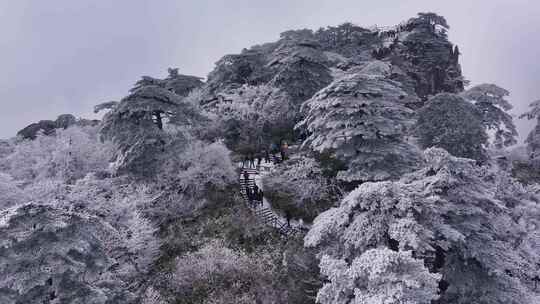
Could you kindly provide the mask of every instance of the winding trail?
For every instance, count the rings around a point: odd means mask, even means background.
[[[262,181],[262,177],[267,174],[270,173],[276,163],[280,161],[278,157],[273,157],[270,162],[263,161],[260,166],[251,167],[240,164],[239,166],[241,170],[239,178],[240,186],[240,192],[244,201],[248,207],[263,223],[276,229],[284,237],[289,238],[301,233],[302,231],[306,231],[310,228],[303,223],[290,219],[290,226],[286,219],[273,209],[268,201],[264,197],[262,201],[258,200],[249,200],[247,193],[247,189],[253,190],[255,183],[259,189],[263,189]],[[248,181],[244,178],[244,174],[246,171],[249,175]]]

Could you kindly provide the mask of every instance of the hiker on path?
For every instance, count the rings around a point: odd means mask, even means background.
[[[258,197],[258,199],[261,205],[263,204],[264,197],[263,192],[260,188],[259,190]]]
[[[261,153],[257,153],[257,168],[260,168],[262,160],[263,157]]]
[[[285,217],[287,221],[287,226],[290,227],[291,227],[290,223],[291,215],[289,210],[286,210],[285,213]]]
[[[270,152],[274,157],[275,159],[276,155],[277,151],[278,153],[278,146],[273,142],[272,144],[271,142],[270,148]]]
[[[253,193],[251,189],[251,188],[246,186],[246,194],[249,202],[251,202],[253,199]]]
[[[259,188],[256,183],[255,183],[253,187],[253,191],[254,197],[257,199],[258,198]]]
[[[270,163],[270,155],[268,151],[269,150],[264,149],[263,152],[263,154],[265,158],[266,163]]]
[[[286,160],[287,159],[288,149],[288,145],[286,141],[282,141],[284,142],[282,143],[280,153],[281,151],[281,158],[282,160]]]
[[[249,157],[250,168],[255,168],[255,159],[253,153],[251,153]]]
[[[246,188],[249,181],[249,174],[246,170],[245,172],[244,170],[243,175],[246,185]]]

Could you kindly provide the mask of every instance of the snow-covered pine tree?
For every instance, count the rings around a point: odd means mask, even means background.
[[[296,116],[296,112],[293,107],[289,96],[286,92],[268,85],[250,86],[246,84],[238,88],[225,91],[218,94],[220,101],[215,103],[211,109],[217,116],[218,123],[228,146],[234,151],[247,152],[259,151],[269,145],[272,140],[277,141],[281,138],[288,138],[292,136]]]
[[[0,302],[8,304],[25,303],[83,302],[104,304],[113,299],[118,303],[132,303],[135,295],[127,288],[127,282],[122,280],[114,270],[117,262],[112,249],[120,243],[121,239],[114,229],[98,217],[83,213],[64,210],[50,206],[30,203],[13,207],[0,212],[0,270],[3,275],[0,281]]]
[[[297,108],[300,103],[310,98],[315,93],[329,84],[332,80],[330,71],[327,67],[327,59],[321,48],[320,44],[316,40],[302,36],[294,35],[295,31],[290,31],[281,35],[281,39],[279,45],[270,55],[268,66],[270,67],[274,74],[269,84],[288,93]]]
[[[365,287],[372,280],[379,280],[388,271],[394,273],[393,280],[383,281],[393,285],[384,290],[403,290],[396,287],[406,273],[405,285],[410,284],[406,290],[414,293],[411,297],[406,293],[379,293],[381,303],[402,303],[406,299],[412,302],[426,303],[437,296],[430,289],[438,283],[442,303],[477,303],[481,304],[508,303],[537,303],[538,294],[534,294],[532,280],[537,273],[539,257],[533,244],[538,244],[538,227],[522,212],[516,212],[520,206],[528,206],[536,215],[538,208],[537,204],[528,201],[526,196],[512,194],[513,187],[500,187],[497,182],[499,173],[477,166],[472,160],[453,157],[442,149],[432,148],[425,151],[425,167],[394,182],[364,183],[344,198],[339,207],[330,209],[317,217],[305,240],[306,246],[319,248],[321,254],[330,257],[339,267],[329,267],[322,265],[331,280],[321,290],[319,296],[329,299],[339,299],[339,291],[346,290],[348,296],[356,301],[370,296],[373,290]],[[375,271],[368,281],[360,280],[337,281],[367,267],[376,267],[367,265],[357,270],[357,258],[367,262],[365,255],[373,251],[381,251],[382,271]],[[428,269],[443,276],[429,274],[414,260],[423,261]],[[389,266],[385,263],[397,259],[400,266]],[[344,300],[325,303],[350,303]],[[340,288],[331,288],[332,284],[337,284]],[[396,253],[389,254],[389,249]]]
[[[540,100],[538,100],[533,102],[529,106],[531,110],[521,115],[520,114],[520,118],[526,118],[530,120],[535,119],[537,120],[536,126],[534,128],[528,135],[526,139],[527,147],[529,153],[529,157],[534,160],[536,160],[539,158],[540,142]]]
[[[461,94],[461,96],[471,101],[479,110],[482,115],[482,122],[486,130],[490,130],[494,131],[494,139],[492,143],[495,148],[500,149],[516,144],[517,142],[516,138],[518,135],[516,127],[513,122],[512,116],[507,112],[514,107],[504,98],[509,95],[508,91],[494,84],[480,84],[469,89]]]
[[[171,91],[180,96],[186,97],[192,90],[200,87],[204,84],[201,80],[202,78],[195,76],[179,74],[178,68],[168,68],[168,75],[163,81],[163,86],[167,89]]]
[[[413,130],[418,139],[419,145],[424,149],[432,147],[438,147],[446,150],[455,156],[468,158],[483,161],[487,159],[487,154],[485,148],[488,143],[488,138],[482,120],[483,114],[479,109],[456,94],[442,93],[431,98],[418,112],[418,119]]]
[[[288,160],[284,166],[279,166],[269,174],[263,177],[264,193],[269,202],[275,209],[289,213],[291,218],[300,218],[310,223],[318,214],[327,209],[341,196],[341,190],[334,180],[329,179],[323,176],[322,170],[318,162],[314,159],[300,155],[295,155]]]
[[[421,260],[415,259],[410,251],[394,251],[384,248],[370,249],[353,259],[350,265],[345,259],[338,259],[325,255],[320,262],[321,274],[326,277],[328,281],[320,290],[317,296],[317,303],[323,304],[372,303],[381,303],[390,304],[407,303],[430,304],[434,300],[438,299],[437,283],[441,276],[434,273],[430,273]]]
[[[104,139],[110,139],[116,144],[118,149],[116,165],[117,172],[148,177],[154,175],[157,168],[156,165],[161,163],[163,154],[169,141],[164,128],[168,122],[186,126],[194,124],[200,116],[192,104],[183,102],[182,97],[167,88],[168,81],[145,76],[137,82],[134,88],[130,90],[131,94],[124,98],[110,111],[104,117],[101,126],[101,133]],[[168,78],[174,79],[181,77],[174,74]],[[181,90],[176,83],[174,90]],[[188,81],[187,85],[191,87],[192,83]]]
[[[412,77],[415,83],[415,90],[418,96],[424,100],[428,98],[428,96],[443,92],[457,93],[462,91],[463,87],[466,82],[461,74],[461,68],[458,61],[459,57],[459,52],[458,48],[448,41],[447,34],[449,26],[445,18],[434,13],[419,13],[417,17],[412,18],[398,27],[397,40],[392,47],[392,54],[397,54],[397,58],[393,58],[392,60],[399,63],[400,68],[407,72],[408,76]]]
[[[306,118],[296,126],[309,132],[309,136],[302,145],[318,152],[332,151],[336,158],[346,162],[349,170],[338,173],[338,178],[347,182],[360,181],[375,181],[398,177],[402,174],[409,171],[417,165],[419,159],[417,149],[406,141],[407,132],[414,122],[414,112],[405,105],[415,98],[402,90],[399,83],[388,79],[381,75],[374,75],[361,71],[336,80],[303,104],[303,112]]]

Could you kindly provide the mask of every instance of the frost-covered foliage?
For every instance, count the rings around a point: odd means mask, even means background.
[[[406,23],[397,27],[396,35],[399,37],[394,49],[390,54],[397,53],[399,59],[393,59],[401,62],[400,67],[405,70],[411,72],[407,73],[415,80],[415,90],[420,98],[427,98],[427,96],[443,92],[457,93],[463,91],[463,86],[466,82],[461,75],[461,68],[458,62],[459,54],[459,49],[451,44],[447,39],[446,31],[449,27],[444,17],[431,13],[420,13],[417,18],[412,18]]]
[[[219,94],[220,101],[217,103],[212,111],[217,114],[218,125],[228,146],[235,151],[246,152],[250,150],[259,150],[263,147],[267,147],[270,142],[292,137],[293,128],[296,120],[296,113],[292,107],[289,96],[284,92],[267,85],[259,86],[243,86],[239,88],[230,90]]]
[[[486,129],[494,131],[494,139],[492,144],[498,149],[516,144],[517,142],[516,138],[518,135],[517,130],[513,122],[512,116],[507,112],[514,107],[504,98],[510,95],[508,91],[493,84],[480,84],[469,89],[461,94],[464,98],[473,102],[482,115],[482,122]]]
[[[442,277],[438,274],[430,273],[421,260],[415,259],[410,251],[396,252],[385,248],[380,249],[370,249],[354,259],[350,265],[343,259],[335,259],[325,255],[321,261],[321,272],[330,282],[324,285],[317,295],[317,302],[323,304],[329,304],[350,303],[353,298],[355,303],[367,304],[376,303],[394,304],[405,303],[429,304],[434,300],[438,299],[437,281]]]
[[[164,130],[165,125],[170,122],[183,127],[190,127],[200,122],[201,117],[192,104],[183,102],[182,98],[188,91],[196,86],[189,85],[185,88],[176,87],[184,82],[179,78],[192,76],[177,75],[175,71],[165,80],[156,79],[146,76],[141,80],[137,82],[134,88],[130,90],[130,94],[126,97],[104,116],[101,126],[101,134],[103,138],[113,141],[117,147],[116,171],[121,174],[128,173],[135,176],[152,177],[156,174],[157,167],[163,160],[164,153],[172,140]],[[168,78],[178,80],[178,83],[170,84]],[[182,95],[174,93],[180,89]]]
[[[511,179],[501,182],[500,173],[476,166],[472,160],[453,157],[441,149],[432,148],[425,151],[426,167],[395,182],[364,183],[346,197],[339,207],[330,209],[317,217],[312,228],[304,240],[306,245],[315,247],[338,262],[342,269],[330,273],[338,280],[349,273],[349,268],[355,269],[353,261],[371,250],[381,250],[388,248],[401,254],[413,251],[403,262],[423,261],[430,271],[442,275],[439,288],[442,303],[535,303],[535,296],[531,284],[538,271],[538,227],[530,217],[522,212],[527,209],[535,215],[539,207],[532,199],[531,194],[525,195]],[[428,280],[431,286],[437,283],[438,276],[428,274],[417,266],[412,281]],[[355,290],[355,299],[370,295],[371,290],[361,292],[362,281],[355,281],[348,289]],[[428,288],[413,301],[425,302],[432,294]],[[330,296],[334,293],[331,287],[323,287],[319,296]],[[397,268],[394,272],[398,277],[402,268]],[[330,279],[329,284],[341,284]]]
[[[319,43],[313,39],[304,39],[293,36],[291,37],[285,33],[281,33],[281,37],[280,44],[272,53],[268,64],[274,72],[274,77],[271,79],[270,84],[288,93],[297,104],[308,99],[319,90],[329,84],[332,80],[331,75],[326,63],[327,59],[322,51]]]
[[[295,101],[305,100],[331,82],[330,73],[331,68],[346,70],[368,60],[377,59],[389,60],[404,72],[398,81],[408,82],[413,91],[423,98],[429,95],[444,91],[456,93],[462,91],[464,82],[458,61],[459,50],[448,41],[446,31],[449,27],[444,17],[431,13],[421,13],[415,18],[389,29],[369,29],[349,23],[320,29],[314,32],[308,29],[292,30],[282,33],[279,41],[255,46],[237,55],[228,55],[222,58],[208,77],[208,92],[214,93],[230,87],[236,87],[243,84],[257,85],[270,83],[288,92]]]
[[[189,146],[177,157],[168,159],[165,167],[163,176],[164,184],[174,185],[180,191],[187,192],[194,195],[203,194],[207,191],[212,190],[224,190],[230,185],[235,182],[237,177],[235,172],[235,168],[232,163],[230,157],[230,151],[220,142],[209,144],[195,140],[191,140]]]
[[[162,82],[164,87],[169,90],[181,96],[186,96],[193,90],[202,86],[203,85],[202,78],[194,76],[179,74],[178,68],[168,68],[168,75]]]
[[[74,303],[132,303],[141,291],[142,284],[158,257],[160,244],[156,236],[156,227],[143,215],[138,207],[144,205],[149,199],[149,194],[142,189],[138,190],[129,185],[122,185],[111,179],[95,179],[90,175],[73,185],[54,184],[43,192],[35,193],[36,189],[43,190],[42,182],[37,182],[35,186],[27,186],[24,193],[17,204],[0,209],[0,236],[3,241],[0,245],[0,269],[6,276],[0,283],[0,299],[6,299],[1,303],[28,303],[39,300],[44,303],[55,303],[55,301]],[[27,197],[35,198],[35,203],[24,203]],[[19,193],[12,191],[11,196]]]
[[[230,157],[230,151],[220,142],[209,144],[192,138],[187,145],[180,150],[176,150],[177,154],[170,155],[161,167],[161,173],[154,186],[157,192],[155,199],[147,206],[152,218],[160,223],[167,222],[171,220],[196,214],[203,208],[211,206],[219,206],[223,204],[225,199],[229,197],[226,193],[237,180],[235,169]]]
[[[326,63],[326,58],[317,42],[312,39],[297,39],[298,35],[294,37],[283,32],[278,42],[255,46],[236,55],[226,55],[216,63],[216,68],[209,74],[206,89],[207,99],[212,100],[217,93],[240,87],[244,85],[257,86],[266,84],[281,90],[287,93],[296,107],[303,101],[309,98],[317,91],[331,82],[331,75]]]
[[[21,186],[21,182],[14,180],[12,176],[4,173],[0,173],[0,211],[13,206],[26,202],[28,198],[27,194],[23,190]]]
[[[141,291],[142,284],[157,259],[160,243],[156,236],[156,226],[143,215],[139,206],[144,206],[150,199],[150,193],[116,179],[105,178],[109,160],[111,156],[111,144],[98,142],[96,127],[71,126],[65,130],[57,130],[53,136],[40,135],[33,141],[26,140],[16,143],[11,154],[4,159],[9,164],[8,171],[16,175],[16,179],[5,173],[0,174],[0,267],[3,277],[0,281],[0,303],[112,303],[133,303]]]
[[[270,287],[270,283],[278,276],[275,257],[266,252],[258,252],[249,255],[243,252],[230,249],[218,241],[211,241],[197,251],[180,257],[176,261],[176,269],[172,279],[179,297],[180,303],[234,304],[263,303],[286,303],[286,294],[281,290]]]
[[[433,303],[524,304],[540,302],[533,280],[540,281],[540,207],[540,189],[532,175],[525,175],[526,187],[495,166],[482,168],[473,160],[454,157],[439,148],[428,148],[423,158],[409,134],[416,121],[421,147],[443,147],[455,155],[485,160],[486,129],[494,131],[496,148],[513,144],[515,133],[504,88],[484,84],[459,95],[467,82],[461,74],[458,47],[448,42],[448,24],[442,16],[424,12],[396,26],[365,28],[348,23],[315,31],[307,29],[284,31],[278,41],[255,46],[220,59],[204,84],[199,77],[178,74],[178,69],[169,69],[165,79],[143,76],[120,102],[108,102],[95,106],[95,111],[108,111],[99,126],[102,142],[98,141],[96,121],[78,119],[68,114],[35,123],[20,131],[18,138],[0,142],[0,303],[14,304],[25,303],[137,303],[150,304],[191,303],[222,304],[226,303],[299,304],[332,303]],[[302,232],[286,238],[267,224],[246,204],[238,190],[238,171],[232,159],[236,154],[259,153],[281,139],[291,143],[303,139],[305,149],[274,168],[263,181],[266,200],[289,217],[315,221],[305,239]],[[540,145],[538,126],[528,140],[533,159]],[[360,186],[340,202],[341,191],[337,184],[346,188]],[[538,118],[540,102],[534,102],[527,118]]]
[[[318,152],[333,151],[336,158],[346,162],[348,170],[337,175],[339,179],[347,181],[357,181],[380,180],[397,177],[415,167],[419,159],[416,148],[406,141],[407,132],[414,122],[413,118],[414,112],[405,106],[411,99],[415,99],[400,88],[399,83],[388,79],[380,75],[370,75],[360,72],[338,79],[304,103],[303,108],[305,119],[299,123],[297,127],[306,129],[310,135],[303,143],[303,147],[308,147]]]
[[[97,179],[89,175],[69,188],[63,201],[59,202],[55,205],[74,210],[84,210],[89,213],[98,215],[114,228],[124,242],[120,247],[123,257],[128,262],[123,264],[118,268],[127,273],[147,273],[157,257],[160,243],[156,237],[157,227],[143,214],[143,210],[152,202],[153,194],[149,188],[144,186],[125,184],[122,180],[108,179]]]
[[[527,146],[530,158],[534,160],[537,160],[539,156],[540,144],[540,100],[538,100],[533,102],[528,106],[532,109],[530,111],[520,115],[520,118],[535,119],[538,121],[535,127],[528,135],[526,139]]]
[[[303,220],[311,222],[318,214],[332,206],[333,202],[339,199],[341,194],[341,190],[335,182],[324,177],[321,169],[318,163],[314,159],[301,156],[293,157],[275,170],[269,174],[264,176],[263,181],[264,194],[274,208],[286,212],[293,218],[302,218]]]
[[[38,135],[35,140],[25,140],[16,144],[13,148],[13,152],[0,161],[4,162],[8,173],[18,180],[28,181],[57,179],[70,182],[83,177],[88,173],[108,170],[113,153],[112,145],[108,142],[100,142],[97,135],[97,127],[89,126],[85,127],[73,126],[63,130],[59,130],[52,136]]]
[[[79,118],[77,118],[71,114],[63,114],[58,116],[56,120],[42,120],[36,123],[31,124],[17,132],[17,137],[24,139],[28,139],[32,140],[36,138],[39,134],[44,135],[54,135],[58,129],[67,129],[68,127],[75,126],[83,127],[88,126],[93,126],[97,125],[99,121],[95,120],[90,120]]]
[[[0,213],[0,270],[3,275],[0,281],[0,298],[2,303],[10,304],[23,303],[133,303],[138,291],[140,282],[136,271],[129,271],[128,267],[137,268],[137,264],[132,262],[135,257],[124,251],[124,247],[133,245],[133,238],[121,233],[99,217],[85,212],[69,211],[51,206],[30,203],[10,208]],[[136,248],[147,245],[137,244]]]
[[[215,69],[208,75],[208,81],[204,87],[204,103],[212,104],[219,99],[218,94],[247,85],[252,86],[269,85],[288,93],[292,107],[296,113],[300,103],[313,97],[315,93],[327,86],[341,73],[350,72],[373,60],[382,60],[392,65],[392,72],[390,78],[400,83],[408,94],[414,94],[425,100],[427,96],[441,92],[461,93],[465,81],[462,76],[459,61],[459,49],[448,41],[446,31],[449,27],[444,18],[432,13],[421,13],[419,16],[390,29],[373,28],[369,29],[348,23],[337,26],[332,26],[314,31],[307,29],[284,31],[278,41],[255,46],[244,50],[239,54],[227,55],[217,62]]]
[[[469,158],[481,161],[486,160],[487,156],[485,149],[488,143],[488,137],[485,131],[482,120],[482,112],[473,105],[469,103],[459,96],[454,94],[443,93],[435,96],[422,108],[418,111],[418,119],[415,126],[415,134],[418,138],[419,143],[422,148],[436,147],[443,148],[455,156]]]

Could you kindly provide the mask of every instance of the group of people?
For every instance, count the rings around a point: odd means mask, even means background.
[[[246,155],[243,160],[242,165],[245,168],[257,168],[261,165],[263,158],[261,154],[255,154],[251,153],[247,155]],[[268,163],[270,160],[266,158],[265,158]]]
[[[251,188],[246,186],[246,193],[248,198],[250,202],[257,202],[261,204],[262,204],[263,200],[263,192],[255,183],[253,188]]]
[[[262,203],[263,199],[263,191],[258,186],[255,182],[252,188],[248,186],[249,184],[250,176],[248,172],[244,171],[243,173],[243,177],[245,181],[245,185],[246,193],[247,196],[249,201],[252,202],[254,201]]]
[[[242,167],[253,168],[258,168],[261,164],[264,159],[267,163],[271,162],[271,154],[275,159],[278,152],[280,155],[280,160],[282,161],[288,159],[288,145],[286,141],[282,141],[279,146],[275,143],[270,144],[269,149],[264,149],[258,153],[250,153],[245,156],[242,163]]]

